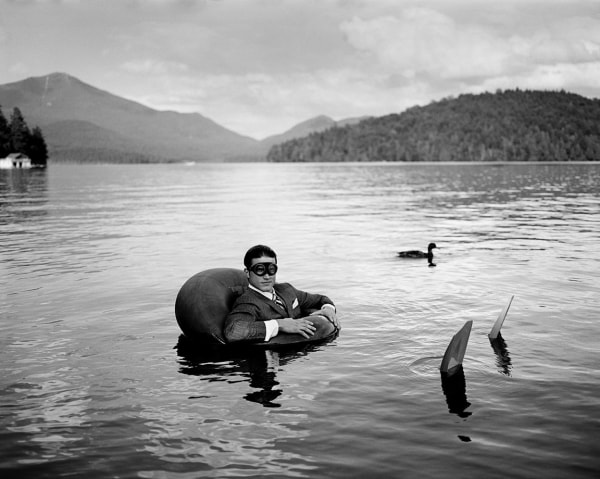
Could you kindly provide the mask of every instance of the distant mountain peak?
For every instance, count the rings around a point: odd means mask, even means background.
[[[62,72],[54,72],[47,75],[39,77],[37,78],[44,78],[55,81],[60,81],[62,80],[67,81],[76,80],[78,79],[66,73]]]
[[[328,116],[324,115],[319,115],[300,123],[299,125],[308,124],[335,124],[334,120]]]
[[[86,84],[77,78],[65,73],[57,72],[46,75],[29,77],[21,81],[5,85],[6,87],[14,89],[15,92],[22,92],[28,96],[32,95],[39,98],[44,102],[49,93],[56,92],[63,90],[68,90],[76,86],[90,89],[100,91],[94,87]]]
[[[80,82],[78,79],[66,73],[59,72],[56,72],[45,75],[39,76],[32,76],[27,78],[22,81],[14,82],[18,84],[25,82],[26,83],[41,83],[43,84],[48,83],[57,84],[66,83],[70,83],[74,81]]]
[[[85,85],[91,87],[91,85],[87,85],[83,82],[77,78],[65,73],[57,72],[38,78],[44,81],[46,85],[50,86],[51,85],[55,87],[63,86],[70,86],[73,84]]]
[[[272,145],[283,141],[287,141],[291,139],[304,137],[314,132],[320,132],[336,125],[336,121],[325,115],[321,115],[314,117],[297,124],[283,133],[267,137],[261,141],[262,145]]]
[[[260,144],[270,147],[276,144],[294,139],[306,137],[312,133],[318,133],[336,126],[341,127],[354,124],[369,117],[350,118],[338,121],[334,120],[328,116],[324,115],[319,115],[302,122],[294,126],[283,133],[267,137],[262,140]]]

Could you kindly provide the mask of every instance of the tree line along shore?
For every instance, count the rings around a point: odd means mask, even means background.
[[[5,117],[1,107],[0,108],[0,158],[4,158],[13,153],[20,153],[25,155],[31,159],[32,166],[46,166],[48,158],[48,149],[41,129],[37,126],[30,129],[19,108],[14,107],[9,120]]]
[[[357,124],[343,127],[335,127],[271,147],[266,159],[272,162],[373,161],[433,162],[450,161],[600,161],[600,100],[587,98],[563,91],[534,91],[517,89],[490,93],[461,95],[457,98],[447,98],[422,107],[413,107],[401,113],[364,120]]]

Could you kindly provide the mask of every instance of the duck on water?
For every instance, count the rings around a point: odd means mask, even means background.
[[[405,258],[427,258],[430,265],[433,265],[432,261],[433,259],[433,249],[437,247],[435,243],[429,243],[427,250],[427,253],[419,250],[411,250],[398,252],[398,257]]]

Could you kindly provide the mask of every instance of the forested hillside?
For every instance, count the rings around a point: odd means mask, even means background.
[[[267,159],[274,162],[299,161],[579,161],[600,160],[600,101],[565,92],[507,90],[476,95],[464,94],[455,99],[445,99],[423,107],[413,107],[402,113],[364,120],[354,126],[338,127],[273,146],[268,153]]]

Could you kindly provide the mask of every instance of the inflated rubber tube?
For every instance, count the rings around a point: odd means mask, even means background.
[[[181,288],[177,296],[175,304],[175,313],[178,324],[184,335],[190,339],[226,344],[226,340],[223,334],[223,327],[227,316],[237,298],[248,286],[248,280],[242,270],[230,268],[216,268],[199,272],[187,280]],[[251,343],[244,342],[244,346],[263,347],[279,347],[288,345],[313,343],[327,340],[335,336],[339,330],[324,316],[315,315],[310,318],[316,328],[314,335],[308,340],[299,334],[281,333],[267,342]]]

